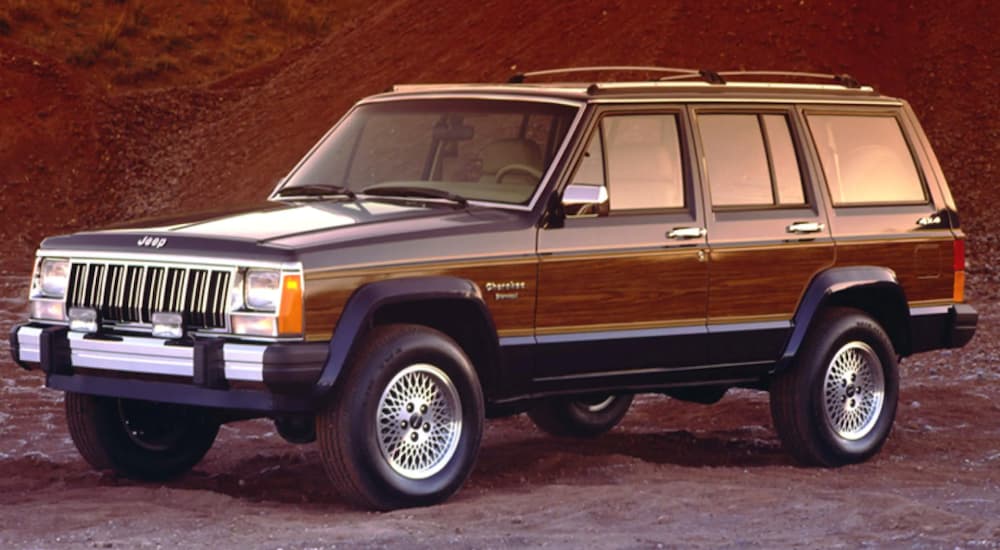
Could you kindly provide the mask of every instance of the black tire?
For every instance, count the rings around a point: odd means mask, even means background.
[[[865,461],[878,452],[889,436],[897,408],[899,378],[896,353],[888,336],[877,322],[860,310],[839,307],[824,310],[811,328],[797,356],[796,364],[774,378],[770,391],[771,412],[775,427],[785,449],[803,464],[833,467]],[[879,385],[882,389],[881,404],[877,397]]]
[[[200,461],[212,446],[219,428],[218,421],[204,410],[187,406],[96,396],[67,392],[65,396],[66,419],[71,437],[82,457],[96,470],[110,469],[121,475],[132,479],[157,481],[172,478],[189,470]]]
[[[315,416],[284,416],[275,418],[273,420],[274,425],[279,435],[286,441],[293,444],[306,444],[315,442],[316,438]]]
[[[633,394],[618,394],[587,397],[551,398],[536,405],[527,413],[537,427],[552,435],[575,437],[596,437],[614,428],[626,414],[633,400]]]
[[[682,401],[708,405],[717,403],[725,396],[729,388],[722,386],[706,386],[704,387],[685,387],[668,389],[664,393],[670,397]]]
[[[325,470],[342,496],[355,505],[380,510],[431,505],[444,501],[458,490],[470,475],[478,455],[484,423],[484,402],[478,376],[466,354],[449,336],[425,326],[396,324],[374,327],[352,355],[328,405],[317,417],[317,437]],[[420,410],[424,404],[431,409]]]

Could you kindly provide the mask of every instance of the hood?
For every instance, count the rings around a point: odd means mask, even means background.
[[[451,232],[461,225],[475,232],[486,230],[500,222],[524,217],[523,213],[478,208],[458,209],[445,205],[400,204],[382,201],[318,202],[269,204],[253,210],[243,209],[228,213],[204,214],[178,219],[145,220],[134,225],[47,238],[41,248],[60,251],[121,252],[140,254],[251,258],[270,261],[293,261],[300,250],[346,246],[369,240],[403,240],[427,233]]]
[[[395,219],[417,217],[430,214],[434,211],[428,208],[404,206],[382,202],[360,202],[342,203],[314,202],[266,210],[251,211],[175,225],[163,229],[176,235],[196,235],[251,240],[263,243],[279,239],[318,231]]]

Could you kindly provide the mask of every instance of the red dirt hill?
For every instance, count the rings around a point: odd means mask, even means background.
[[[19,234],[26,253],[45,232],[226,202],[247,202],[261,199],[302,154],[355,100],[399,82],[502,81],[513,71],[557,66],[611,64],[806,70],[849,73],[886,93],[909,99],[925,125],[957,197],[966,227],[973,235],[970,250],[974,259],[997,243],[981,220],[996,201],[998,122],[995,73],[1000,43],[986,19],[996,19],[998,8],[985,1],[869,5],[864,2],[625,2],[621,1],[529,3],[395,0],[355,9],[334,33],[309,45],[284,52],[265,63],[208,84],[110,95],[55,60],[0,39],[0,115],[4,121],[0,141],[0,185],[5,185],[5,214],[15,224],[5,232]],[[18,213],[47,212],[24,226],[9,216],[14,203]]]

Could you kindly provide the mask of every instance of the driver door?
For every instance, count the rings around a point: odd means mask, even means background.
[[[540,258],[536,318],[537,359],[534,380],[539,389],[572,390],[631,386],[675,379],[679,372],[701,366],[706,362],[707,242],[699,188],[687,163],[689,138],[682,109],[635,110],[609,107],[598,113],[564,199],[568,214],[563,227],[539,230],[538,249]],[[593,190],[594,201],[578,200],[580,190]]]

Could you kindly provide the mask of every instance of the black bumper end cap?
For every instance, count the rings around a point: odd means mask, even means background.
[[[228,387],[224,371],[224,341],[220,339],[204,339],[195,341],[193,345],[193,383],[199,386],[216,389],[224,389]]]
[[[955,304],[950,311],[950,323],[951,329],[948,336],[948,347],[953,348],[959,348],[964,346],[969,343],[975,334],[978,321],[978,313],[971,305],[965,304]]]
[[[43,371],[48,374],[72,374],[71,353],[68,337],[69,327],[61,326],[49,326],[42,329],[39,338],[40,366]]]
[[[276,393],[299,393],[313,388],[317,382],[320,376],[329,355],[330,346],[329,342],[299,342],[295,343],[281,343],[268,346],[263,355],[263,384]]]

